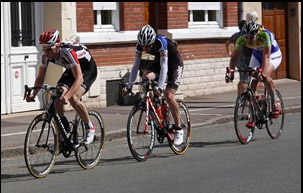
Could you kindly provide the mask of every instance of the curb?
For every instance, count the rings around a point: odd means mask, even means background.
[[[203,123],[197,124],[192,124],[192,129],[196,129],[200,127],[203,127],[213,125],[217,125],[232,122],[233,120],[233,115],[228,115],[230,116],[227,116],[211,119]],[[24,155],[24,151],[23,146],[17,146],[19,147],[15,147],[7,149],[1,150],[1,159],[3,158],[7,158],[21,155],[23,156]],[[111,141],[114,139],[121,139],[125,137],[126,137],[126,128],[122,129],[120,129],[116,131],[110,132],[107,135],[106,133],[105,140],[106,142]],[[290,114],[297,113],[301,112],[301,105],[297,106],[296,106],[285,108],[285,113]]]

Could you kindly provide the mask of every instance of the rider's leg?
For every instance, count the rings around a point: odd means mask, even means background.
[[[148,70],[144,71],[144,72],[142,76],[142,79],[147,79],[149,82],[155,79],[156,78],[156,74],[152,71],[151,70]],[[145,91],[145,87],[143,87],[143,94]],[[153,95],[149,96],[152,98],[153,98]]]
[[[59,100],[55,100],[54,104],[56,112],[58,113],[60,118],[62,118],[64,115],[64,111],[62,103],[61,106],[58,101]],[[65,87],[63,86],[59,86],[57,87],[63,89],[63,94],[61,95],[63,95],[69,90]]]
[[[86,135],[85,144],[89,144],[93,141],[95,133],[95,126],[94,126],[89,118],[89,116],[88,111],[86,107],[80,100],[83,95],[86,91],[81,85],[80,87],[74,96],[72,96],[69,100],[70,103],[83,121],[85,125],[86,131]]]
[[[83,95],[86,91],[85,90],[81,85],[80,87],[74,96],[72,96],[69,100],[70,103],[75,110],[86,125],[87,124],[90,122],[89,117],[88,111],[86,107],[80,100]]]
[[[238,92],[238,96],[242,95],[240,94],[243,93],[245,89],[248,85],[247,82],[243,81],[240,80],[238,83],[238,88],[237,86],[238,90],[237,88]]]
[[[175,122],[175,126],[179,128],[180,128],[181,124],[180,123],[180,113],[179,106],[174,97],[176,92],[176,90],[172,88],[168,87],[167,86],[164,92],[164,95],[165,99],[169,106],[170,112],[171,112]]]

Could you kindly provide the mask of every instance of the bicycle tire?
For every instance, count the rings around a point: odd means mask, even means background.
[[[91,110],[89,112],[89,117],[91,121],[95,127],[95,134],[94,139],[92,143],[88,145],[83,145],[79,147],[76,156],[77,161],[82,168],[87,169],[91,169],[95,167],[98,163],[101,157],[104,145],[105,139],[105,132],[104,123],[102,117],[97,111]],[[78,137],[79,141],[84,141],[85,135],[85,126],[82,120],[80,120],[77,128],[78,130]]]
[[[29,126],[25,137],[24,148],[24,155],[26,166],[31,175],[37,178],[42,178],[48,175],[51,171],[56,161],[58,153],[58,136],[57,131],[54,126],[52,120],[54,119],[49,119],[45,118],[44,114],[35,117]],[[40,138],[39,145],[38,143],[39,137]]]
[[[182,143],[179,145],[175,145],[169,136],[168,139],[169,145],[172,151],[177,155],[179,155],[184,154],[189,146],[191,134],[191,126],[190,115],[188,109],[185,104],[185,103],[181,101],[177,101],[178,105],[179,105],[181,122],[181,127],[183,130],[183,143]],[[171,112],[169,112],[169,119],[172,121],[168,124],[174,124],[173,120],[174,120],[171,114]]]
[[[136,160],[140,162],[145,161],[149,158],[150,154],[152,153],[155,142],[155,134],[154,123],[151,118],[150,120],[149,118],[149,124],[147,124],[147,131],[145,131],[146,110],[145,106],[144,106],[140,104],[135,106],[134,106],[131,111],[128,118],[127,129],[127,139],[129,148],[131,153]]]
[[[267,106],[267,117],[268,119],[266,123],[266,127],[268,134],[271,138],[272,139],[278,139],[280,136],[282,132],[284,125],[285,112],[284,109],[284,104],[282,96],[278,90],[276,90],[276,94],[280,101],[281,109],[281,113],[279,117],[277,118],[272,118],[271,111],[272,104],[268,105]],[[269,94],[267,98],[267,104],[271,103],[271,100]]]
[[[252,139],[255,131],[255,127],[251,128],[246,128],[246,124],[249,119],[252,119],[255,123],[256,121],[254,110],[254,107],[251,101],[251,96],[247,94],[243,94],[243,95],[238,96],[236,102],[234,112],[234,125],[237,137],[241,144],[248,144]]]

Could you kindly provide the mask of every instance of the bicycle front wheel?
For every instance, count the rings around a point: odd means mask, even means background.
[[[183,142],[179,145],[175,145],[171,139],[172,138],[168,137],[169,146],[175,154],[180,155],[184,153],[187,149],[189,145],[190,141],[191,133],[191,128],[190,115],[188,110],[184,102],[180,101],[177,101],[177,102],[179,106],[180,118],[181,127],[183,131]],[[174,120],[170,111],[168,117],[169,125],[170,125],[174,124]]]
[[[54,120],[52,119],[49,120],[42,115],[38,115],[40,116],[35,117],[29,126],[26,134],[24,146],[24,155],[26,166],[29,171],[34,177],[38,178],[42,178],[49,174],[54,165],[57,156],[58,148],[58,136],[55,128],[51,120]]]
[[[89,112],[89,116],[90,120],[93,124],[95,127],[95,134],[94,139],[92,143],[88,145],[84,145],[83,142],[85,138],[86,134],[85,133],[85,125],[83,121],[81,120],[79,125],[77,128],[78,140],[81,144],[82,143],[78,149],[78,153],[76,154],[76,158],[80,166],[85,169],[91,169],[95,167],[98,163],[101,157],[105,140],[105,134],[104,123],[101,116],[97,111],[91,110]]]
[[[155,134],[154,123],[151,118],[151,115],[147,123],[146,122],[146,109],[144,106],[140,105],[135,105],[137,106],[134,106],[130,113],[128,118],[127,129],[127,139],[129,148],[131,153],[136,160],[141,162],[147,160],[152,152],[155,140]]]
[[[242,144],[248,144],[252,139],[254,134],[255,128],[256,127],[251,128],[245,127],[249,120],[256,122],[255,121],[255,119],[253,105],[251,100],[250,102],[250,98],[249,95],[242,95],[237,98],[234,111],[234,123],[236,134],[239,140]]]
[[[278,90],[276,90],[276,94],[279,100],[280,100],[280,104],[281,112],[278,118],[273,118],[271,114],[272,110],[272,105],[267,105],[267,115],[268,121],[267,119],[266,125],[267,131],[269,135],[272,139],[276,139],[279,138],[282,132],[284,124],[285,111],[284,110],[284,104],[282,96]],[[271,104],[271,101],[269,93],[268,95],[267,104]]]

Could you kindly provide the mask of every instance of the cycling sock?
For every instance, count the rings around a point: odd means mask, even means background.
[[[86,128],[86,129],[90,129],[93,128],[93,125],[91,121],[89,121],[89,122],[85,124]]]

